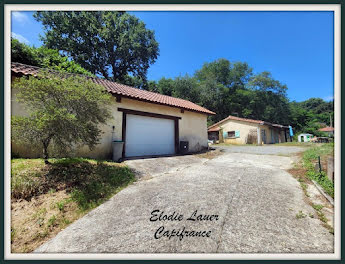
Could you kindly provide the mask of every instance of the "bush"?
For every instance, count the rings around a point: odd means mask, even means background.
[[[135,178],[133,173],[128,167],[115,164],[111,162],[103,162],[79,158],[65,158],[61,159],[50,159],[51,164],[45,165],[42,159],[12,159],[11,185],[12,197],[16,199],[30,199],[34,196],[49,192],[51,190],[59,190],[64,189],[71,194],[72,200],[76,201],[82,210],[86,210],[94,207],[100,204],[122,188],[133,182]],[[62,212],[64,208],[64,204],[57,204],[57,206]]]
[[[308,178],[313,180],[317,182],[325,191],[328,194],[332,197],[334,197],[334,183],[329,179],[324,171],[323,170],[320,174],[318,171],[315,171],[315,165],[318,160],[319,155],[321,159],[325,158],[330,155],[334,155],[334,144],[332,143],[327,143],[329,144],[324,144],[320,147],[321,146],[318,146],[311,148],[304,152],[303,157],[303,164],[306,169],[307,169],[307,173],[306,174]]]

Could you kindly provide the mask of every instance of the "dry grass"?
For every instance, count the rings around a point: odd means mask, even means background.
[[[296,156],[296,161],[294,165],[294,167],[289,169],[288,172],[292,175],[300,182],[312,183],[312,182],[306,175],[307,170],[302,164],[303,152],[299,152],[301,153],[296,153],[295,158]]]
[[[69,194],[62,190],[54,193],[47,193],[33,198],[29,201],[23,199],[17,200],[13,200],[11,206],[11,251],[14,253],[24,253],[31,252],[46,241],[55,236],[61,230],[84,214],[86,214],[80,211],[76,202],[70,200]]]
[[[218,149],[214,150],[210,150],[205,152],[206,153],[204,153],[199,154],[195,155],[201,158],[212,159],[218,157],[218,156],[222,155],[222,151]]]
[[[79,159],[65,159],[51,160],[51,165],[45,165],[42,159],[12,159],[11,178],[11,246],[12,252],[19,253],[25,253],[30,252],[55,235],[71,223],[102,203],[134,181],[134,175],[125,165],[109,162],[102,162],[93,160]]]
[[[297,164],[296,162],[294,167],[288,170],[289,173],[298,180],[302,189],[304,193],[305,194],[304,199],[305,202],[313,207],[315,211],[317,218],[321,221],[323,226],[328,229],[330,233],[334,234],[334,230],[332,226],[328,224],[328,220],[324,213],[323,214],[322,209],[325,207],[330,207],[330,206],[324,197],[321,196],[321,200],[325,203],[323,204],[315,204],[312,200],[308,192],[308,186],[313,184],[310,178],[307,176],[308,170],[301,162],[304,156],[304,152],[296,154],[298,158],[298,162]],[[314,218],[314,214],[313,216],[309,216]],[[298,217],[297,214],[296,217]]]

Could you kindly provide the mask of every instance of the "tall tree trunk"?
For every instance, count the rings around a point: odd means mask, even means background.
[[[48,140],[43,141],[43,156],[45,164],[50,164],[50,162],[48,160],[49,156],[48,152],[48,148],[50,141],[50,139],[46,139]]]

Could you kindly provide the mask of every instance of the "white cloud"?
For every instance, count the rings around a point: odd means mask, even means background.
[[[23,43],[28,44],[31,42],[26,39],[26,38],[19,34],[17,34],[13,32],[11,34],[12,38],[14,38],[18,40]]]
[[[334,96],[332,95],[330,95],[323,98],[325,101],[330,101],[334,100]]]
[[[12,14],[13,21],[14,20],[17,22],[21,23],[28,22],[29,20],[26,14],[22,12],[14,11],[10,14]]]

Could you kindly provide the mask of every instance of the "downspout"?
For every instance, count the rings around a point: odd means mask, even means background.
[[[262,145],[261,132],[260,124],[259,126],[258,124],[257,131],[257,143],[258,145]]]

